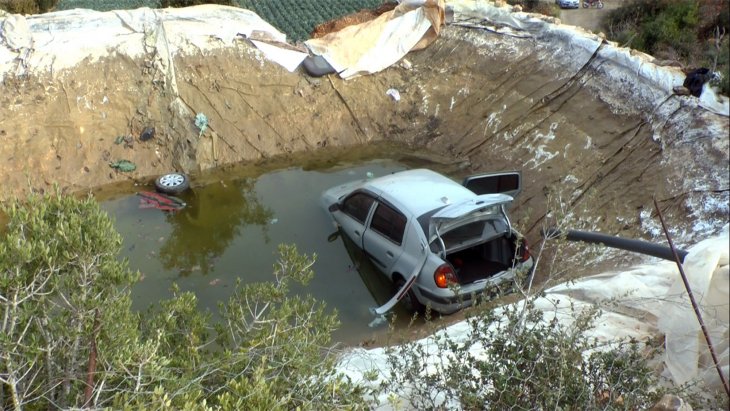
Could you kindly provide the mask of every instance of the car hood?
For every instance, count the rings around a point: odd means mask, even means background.
[[[505,194],[483,194],[468,200],[446,206],[430,217],[429,228],[429,238],[433,238],[437,232],[444,233],[454,227],[459,226],[465,223],[484,219],[501,218],[507,218],[503,211],[503,206],[509,205],[513,201],[513,197]]]

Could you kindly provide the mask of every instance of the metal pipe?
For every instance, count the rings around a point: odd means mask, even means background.
[[[572,230],[567,230],[564,232],[556,228],[549,228],[541,233],[544,238],[556,238],[564,235],[566,240],[573,241],[580,241],[595,244],[601,244],[610,247],[652,256],[672,261],[674,261],[674,255],[670,247],[639,240],[623,238],[595,232]],[[681,250],[677,250],[678,257],[683,263],[688,251]]]

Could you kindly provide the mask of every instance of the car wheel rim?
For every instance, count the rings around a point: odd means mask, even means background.
[[[184,180],[183,176],[179,174],[170,174],[164,176],[160,178],[160,184],[165,187],[174,187],[178,186],[182,184]]]

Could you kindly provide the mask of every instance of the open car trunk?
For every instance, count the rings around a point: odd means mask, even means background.
[[[516,265],[520,258],[523,250],[515,250],[518,245],[514,235],[506,219],[492,214],[492,218],[482,219],[468,222],[459,226],[451,226],[450,230],[440,235],[431,245],[432,251],[441,254],[442,258],[451,264],[460,284],[464,285],[478,281],[487,279]],[[441,252],[445,249],[445,256]]]
[[[513,201],[513,197],[503,194],[480,194],[469,200],[446,206],[430,217],[429,233],[431,240],[431,250],[452,265],[459,283],[463,285],[485,280],[514,266],[517,246],[509,220],[504,208]]]
[[[505,234],[491,240],[457,251],[447,253],[446,259],[454,268],[459,283],[463,285],[487,279],[514,266],[515,262],[515,251],[516,243],[511,235]]]

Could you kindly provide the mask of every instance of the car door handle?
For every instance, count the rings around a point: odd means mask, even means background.
[[[360,236],[360,232],[358,230],[354,230],[354,235],[356,236]]]
[[[390,251],[387,251],[386,254],[387,256],[392,258],[393,256],[394,258],[394,254]]]

